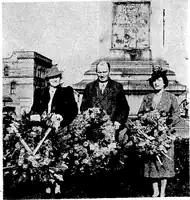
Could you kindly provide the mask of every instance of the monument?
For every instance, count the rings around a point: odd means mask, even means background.
[[[123,84],[125,92],[126,97],[129,103],[130,109],[130,117],[135,117],[137,113],[143,97],[145,94],[150,93],[152,89],[147,81],[150,76],[152,72],[152,66],[157,65],[167,69],[168,70],[167,75],[169,80],[169,84],[166,90],[173,93],[177,96],[183,95],[187,89],[184,85],[180,84],[176,79],[175,72],[170,69],[169,63],[162,59],[152,59],[152,55],[150,41],[151,41],[150,26],[151,5],[151,1],[123,1],[121,2],[113,2],[113,11],[112,30],[110,56],[96,60],[91,64],[91,68],[85,72],[83,80],[78,83],[73,85],[73,87],[78,93],[78,101],[79,105],[81,102],[83,91],[87,83],[93,81],[96,77],[96,64],[101,60],[107,60],[111,65],[111,78]]]

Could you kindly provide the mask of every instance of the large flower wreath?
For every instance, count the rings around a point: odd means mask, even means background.
[[[44,113],[39,120],[39,122],[33,122],[27,116],[23,116],[21,120],[10,119],[8,123],[5,124],[3,132],[3,159],[4,179],[11,180],[11,183],[16,186],[20,183],[31,182],[39,182],[45,185],[47,193],[61,193],[60,185],[64,180],[64,175],[66,174],[70,176],[80,174],[94,174],[112,169],[116,169],[123,166],[123,164],[120,160],[122,153],[121,149],[115,138],[115,130],[114,126],[106,112],[99,108],[91,108],[86,111],[75,118],[69,127],[60,128],[61,117],[53,113],[49,114]]]
[[[40,182],[47,187],[47,191],[49,194],[50,190],[49,185],[54,188],[55,193],[60,193],[60,184],[63,180],[63,173],[66,168],[60,165],[59,158],[60,153],[59,149],[60,145],[60,134],[55,133],[59,125],[61,120],[60,116],[52,113],[52,114],[47,115],[44,113],[39,122],[31,121],[27,115],[23,115],[21,120],[17,120],[9,118],[4,125],[3,134],[3,166],[4,178],[5,182],[8,180],[11,187],[17,187],[19,184],[31,182]]]
[[[110,118],[105,111],[99,108],[89,108],[89,109],[83,113],[77,116],[75,120],[71,123],[70,129],[65,137],[68,137],[63,144],[62,156],[61,157],[62,161],[68,168],[70,174],[72,175],[81,174],[85,173],[90,175],[109,170],[114,168],[115,169],[122,166],[122,163],[120,159],[121,155],[121,151],[120,145],[116,142],[115,135],[115,128]]]
[[[160,158],[161,156],[165,156],[171,159],[167,154],[168,150],[170,149],[172,144],[175,139],[175,135],[173,133],[174,129],[173,131],[171,128],[168,124],[169,121],[171,121],[168,114],[164,111],[159,112],[158,110],[154,109],[150,110],[148,110],[144,113],[139,114],[138,119],[133,122],[129,120],[128,125],[130,128],[130,135],[129,140],[126,146],[130,147],[133,146],[139,155],[154,156],[160,163],[162,166],[162,162]]]

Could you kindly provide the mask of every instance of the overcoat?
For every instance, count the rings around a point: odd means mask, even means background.
[[[69,87],[64,87],[58,86],[56,91],[53,97],[51,108],[51,112],[56,114],[60,114],[63,118],[63,120],[61,124],[61,126],[65,126],[70,124],[76,116],[78,112],[78,109],[77,104],[75,100],[73,91],[72,87],[68,86]],[[48,108],[48,104],[50,99],[49,88],[47,87],[43,89],[37,89],[34,94],[34,99],[30,114],[39,114],[41,115],[45,110],[47,113]]]
[[[169,148],[167,155],[172,159],[168,159],[166,156],[162,156],[161,159],[163,166],[161,166],[157,159],[151,159],[153,158],[148,159],[148,156],[144,161],[144,175],[145,177],[156,178],[167,178],[172,177],[175,175],[174,166],[174,145],[172,144],[170,150]],[[168,92],[164,91],[163,91],[160,102],[158,104],[156,108],[159,111],[165,111],[170,117],[171,124],[170,125],[171,127],[176,125],[180,120],[180,111],[178,102],[176,96]],[[139,113],[143,112],[152,108],[154,93],[145,96],[140,107],[139,112]]]
[[[101,108],[106,111],[109,116],[110,116],[112,121],[117,121],[123,125],[126,121],[128,117],[129,111],[129,106],[125,96],[122,84],[115,81],[109,78],[105,89],[103,93],[103,95],[99,87],[99,83],[98,80],[96,80],[86,85],[86,87],[84,91],[81,105],[80,109],[82,112],[88,109],[88,108],[97,107]]]

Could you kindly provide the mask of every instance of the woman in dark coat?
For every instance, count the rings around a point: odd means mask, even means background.
[[[180,118],[180,112],[178,103],[177,99],[174,95],[170,93],[165,91],[164,88],[166,88],[168,84],[168,80],[166,74],[167,71],[159,67],[155,70],[153,72],[149,81],[150,86],[154,88],[154,93],[149,94],[145,96],[140,107],[139,112],[140,113],[153,108],[153,109],[157,109],[159,111],[164,111],[170,116],[171,122],[170,126],[172,127],[173,126],[179,122]],[[175,175],[174,166],[174,147],[173,143],[167,154],[172,160],[164,156],[160,159],[162,159],[163,166],[162,167],[158,160],[146,160],[144,164],[144,176],[152,179],[153,193],[153,197],[157,197],[160,193],[160,197],[166,196],[165,195],[165,190],[167,183],[167,178],[173,177]],[[161,183],[161,189],[159,192],[158,184],[159,180]]]
[[[34,94],[34,99],[30,114],[37,114],[41,115],[44,111],[47,113],[53,113],[58,114],[62,116],[63,120],[61,123],[62,128],[63,127],[69,125],[73,120],[76,116],[78,112],[78,109],[77,104],[75,100],[72,87],[61,87],[60,83],[62,71],[61,73],[56,66],[53,66],[50,71],[47,75],[46,77],[48,80],[48,87],[47,87],[43,89],[36,89],[35,93]]]

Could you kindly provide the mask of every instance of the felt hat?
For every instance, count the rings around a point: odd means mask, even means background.
[[[54,77],[61,76],[62,72],[63,71],[59,71],[59,68],[58,70],[57,65],[56,65],[52,66],[52,67],[49,71],[46,76],[47,79]]]

